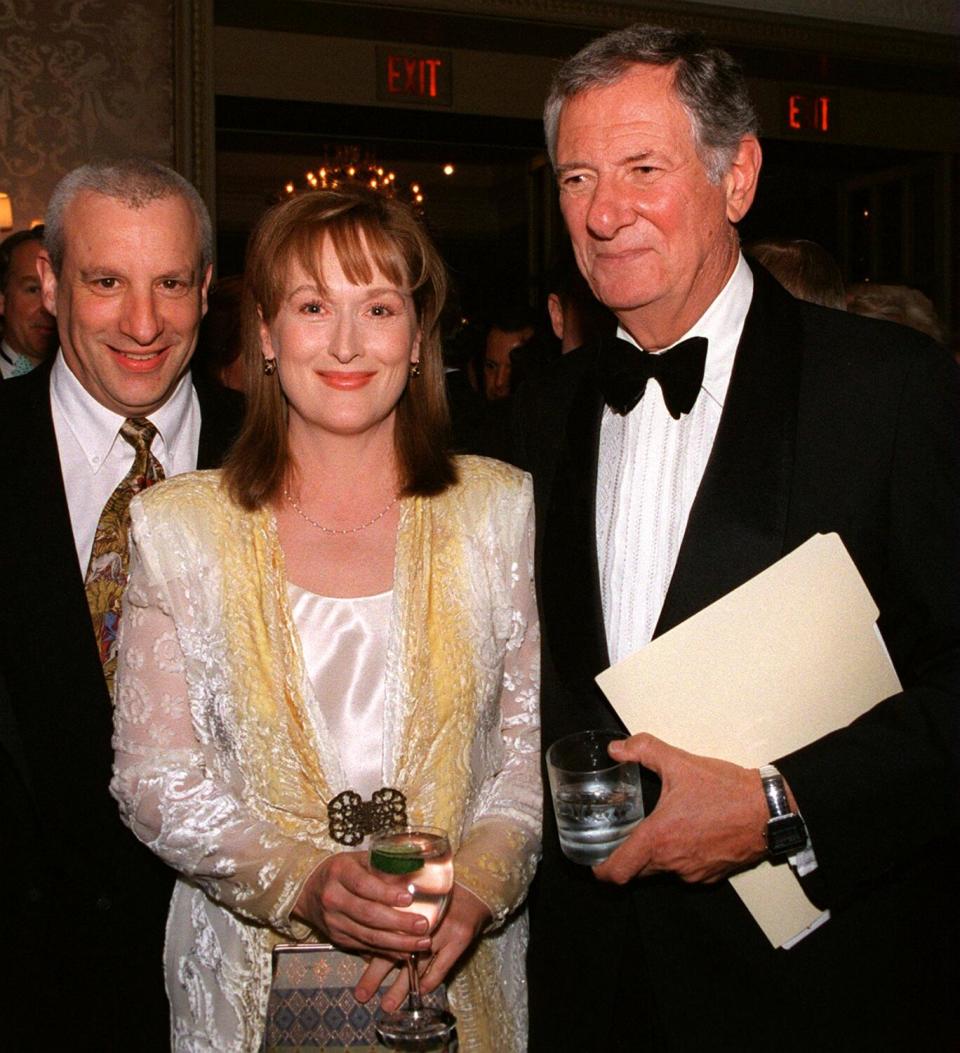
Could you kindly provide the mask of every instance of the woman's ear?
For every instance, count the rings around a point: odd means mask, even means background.
[[[258,305],[257,309],[258,323],[261,351],[265,360],[276,359],[276,352],[273,343],[268,323],[264,319],[262,310]]]

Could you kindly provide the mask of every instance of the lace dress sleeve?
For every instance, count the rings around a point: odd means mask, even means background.
[[[539,626],[533,580],[534,525],[530,477],[524,479],[512,537],[508,536],[505,569],[508,574],[512,619],[499,698],[502,764],[483,781],[473,823],[462,842],[456,858],[457,881],[485,903],[492,913],[491,927],[499,925],[522,903],[539,859],[542,812],[539,707]]]
[[[195,630],[180,617],[197,601],[203,580],[191,580],[187,569],[177,581],[163,581],[152,575],[137,545],[134,528],[129,581],[122,615],[115,705],[114,768],[111,791],[119,803],[122,818],[137,837],[168,864],[202,888],[211,898],[239,914],[301,940],[310,930],[288,916],[309,873],[329,854],[306,842],[291,837],[272,824],[257,817],[245,803],[242,787],[218,755],[217,691],[206,692],[204,698],[191,697],[185,672],[183,642]]]

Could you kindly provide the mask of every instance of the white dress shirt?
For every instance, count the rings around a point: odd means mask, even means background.
[[[624,417],[605,407],[601,423],[596,502],[596,528],[603,614],[611,663],[638,650],[651,641],[676,562],[687,520],[716,436],[736,352],[753,292],[753,275],[742,256],[731,277],[705,313],[680,339],[696,336],[707,337],[708,345],[702,388],[690,413],[675,421],[666,409],[657,380],[649,380],[643,399]],[[636,344],[622,327],[617,335]]]
[[[51,375],[51,406],[68,508],[81,572],[85,575],[99,518],[108,499],[132,466],[135,454],[134,448],[118,434],[125,418],[103,406],[88,393],[68,367],[58,351]],[[198,400],[188,372],[180,381],[165,404],[147,417],[158,429],[150,449],[163,468],[166,477],[196,469],[201,419]]]

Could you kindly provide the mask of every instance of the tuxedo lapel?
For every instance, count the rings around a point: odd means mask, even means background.
[[[788,504],[794,461],[801,364],[801,319],[793,300],[764,272],[755,272],[754,296],[746,319],[714,445],[690,515],[656,632],[665,632],[767,567],[784,554]]]
[[[560,443],[543,533],[541,569],[542,606],[545,624],[545,635],[558,675],[572,685],[591,679],[609,664],[603,621],[596,547],[595,510],[596,474],[600,425],[603,403],[596,384],[594,366],[579,375]]]

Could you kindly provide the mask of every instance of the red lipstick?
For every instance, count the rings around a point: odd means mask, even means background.
[[[326,385],[339,390],[349,391],[363,387],[375,376],[375,372],[359,372],[355,371],[349,372],[331,372],[325,371],[318,374]]]

